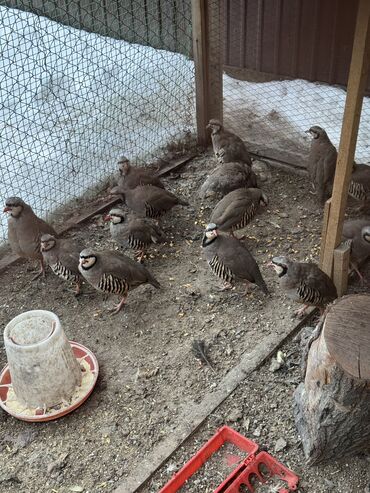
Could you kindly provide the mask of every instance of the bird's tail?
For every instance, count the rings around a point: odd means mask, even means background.
[[[262,274],[261,274],[257,277],[256,282],[256,283],[266,296],[267,294],[268,296],[269,292],[268,288],[262,276]]]

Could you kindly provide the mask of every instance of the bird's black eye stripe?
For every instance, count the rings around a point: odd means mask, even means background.
[[[88,259],[93,257],[90,256],[81,256],[80,254],[80,258],[83,259]]]

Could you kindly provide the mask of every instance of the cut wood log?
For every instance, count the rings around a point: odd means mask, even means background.
[[[308,464],[312,465],[351,456],[370,448],[370,329],[368,320],[370,316],[370,294],[347,295],[337,300],[327,310],[325,320],[319,326],[308,343],[309,347],[304,380],[297,388],[294,394],[294,411],[297,429],[302,441],[303,448]]]

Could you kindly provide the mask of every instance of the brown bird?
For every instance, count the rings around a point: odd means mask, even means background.
[[[144,266],[138,263],[121,253],[114,251],[106,251],[96,252],[92,249],[88,248],[80,252],[79,271],[88,283],[96,289],[108,294],[116,294],[122,297],[120,303],[114,307],[114,314],[116,314],[121,310],[127,299],[128,292],[136,288],[142,284],[149,283],[159,290],[160,284]]]
[[[121,208],[113,208],[104,219],[110,221],[110,232],[113,239],[120,245],[126,248],[137,250],[138,260],[141,262],[145,253],[145,250],[152,244],[160,243],[166,241],[163,231],[156,225],[154,221],[148,218],[140,217],[132,213],[127,215]]]
[[[221,163],[225,163],[239,161],[246,163],[250,166],[252,166],[252,160],[246,146],[241,138],[232,132],[225,130],[221,122],[215,119],[211,119],[206,127],[211,129],[211,136],[214,152],[217,160]]]
[[[42,256],[45,264],[50,266],[53,272],[59,277],[64,280],[76,283],[76,296],[80,294],[81,284],[81,278],[78,267],[79,261],[79,255],[81,248],[71,240],[65,239],[58,239],[49,234],[43,234],[40,240]]]
[[[334,177],[335,173],[337,157],[337,152],[335,147],[331,142],[325,130],[318,126],[312,126],[307,132],[311,134],[313,138],[308,158],[307,167],[310,179],[317,192],[319,199],[322,204],[331,196]]]
[[[354,166],[349,187],[349,195],[362,203],[359,209],[364,210],[370,203],[370,166],[365,164],[356,164],[355,162]]]
[[[203,197],[214,195],[220,198],[232,191],[241,188],[257,188],[257,177],[251,168],[247,164],[239,162],[230,162],[216,167],[207,178],[200,190],[200,196]]]
[[[150,185],[143,186],[138,186],[134,189],[125,190],[124,195],[124,201],[128,207],[139,214],[150,218],[157,219],[176,205],[190,205],[184,199],[179,198],[169,191]]]
[[[231,232],[232,236],[234,231],[245,227],[254,217],[258,209],[259,205],[265,206],[269,203],[267,197],[259,188],[242,188],[233,191],[228,194],[219,201],[215,207],[211,215],[210,222],[217,225],[218,230]]]
[[[155,174],[153,170],[147,168],[141,167],[135,167],[131,165],[129,160],[124,156],[122,156],[119,161],[119,170],[120,174],[117,182],[117,186],[112,188],[111,193],[114,194],[119,194],[124,193],[125,190],[129,189],[133,189],[141,185],[153,185],[160,188],[164,188],[164,186],[160,179]]]
[[[206,228],[202,243],[204,253],[212,272],[224,281],[225,285],[224,289],[229,289],[235,281],[240,281],[246,284],[246,294],[251,284],[255,284],[266,294],[268,294],[268,289],[262,276],[259,268],[255,260],[249,251],[240,241],[235,238],[219,233],[215,224],[210,223]]]
[[[18,255],[25,258],[35,259],[40,262],[40,272],[33,278],[36,279],[41,275],[45,275],[43,259],[41,251],[40,239],[42,235],[47,233],[57,237],[57,234],[53,227],[37,216],[33,211],[31,207],[18,197],[11,197],[6,200],[4,212],[9,213],[8,224],[8,237],[9,243],[14,254]]]
[[[310,263],[294,262],[283,256],[273,258],[270,264],[275,270],[278,275],[280,281],[280,285],[290,299],[296,302],[304,304],[304,307],[296,312],[296,316],[302,316],[309,306],[314,306],[319,308],[322,314],[326,305],[337,298],[337,290],[332,280],[315,263]]]
[[[343,225],[343,240],[349,244],[350,244],[350,268],[358,274],[361,284],[364,285],[364,278],[359,269],[366,261],[370,256],[370,218],[366,219],[357,219],[345,221]]]

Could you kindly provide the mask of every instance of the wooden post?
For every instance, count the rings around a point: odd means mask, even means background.
[[[348,277],[350,258],[350,247],[343,243],[334,250],[333,278],[333,281],[337,289],[338,297],[342,296],[346,293],[348,284]]]
[[[221,0],[192,0],[193,51],[194,55],[196,95],[196,108],[197,136],[198,144],[204,146],[208,146],[210,142],[210,135],[206,128],[209,119],[216,118],[222,121],[222,110],[223,106],[222,89],[222,49],[223,41],[222,36],[223,30],[221,26]]]
[[[323,217],[322,230],[321,240],[320,253],[320,259],[319,263],[321,269],[323,265],[324,250],[327,232],[328,223],[330,211],[331,203],[331,198],[325,202],[324,209]]]
[[[341,241],[345,208],[347,202],[348,188],[353,164],[364,91],[368,76],[370,61],[370,0],[360,0],[359,4],[356,27],[348,84],[346,101],[336,168],[330,210],[328,220],[321,267],[328,275],[332,277],[334,251]]]

